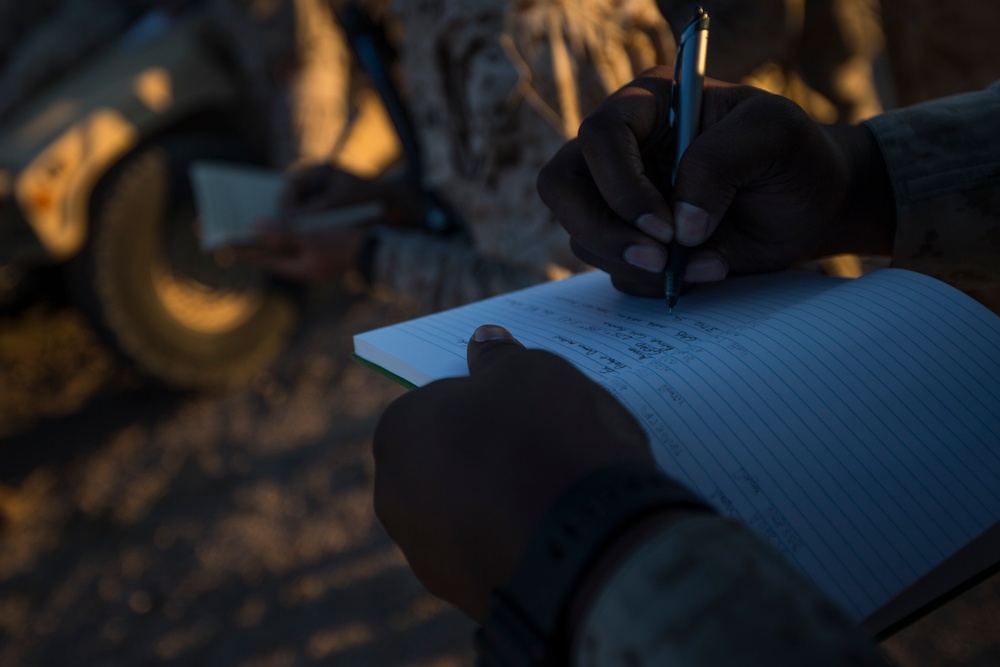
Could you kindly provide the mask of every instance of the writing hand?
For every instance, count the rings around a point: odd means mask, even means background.
[[[888,181],[880,154],[866,127],[821,126],[790,100],[750,87],[707,81],[701,123],[702,132],[685,152],[679,166],[675,189],[669,186],[669,168],[653,168],[671,161],[674,141],[669,122],[671,82],[668,68],[655,68],[614,94],[582,123],[578,138],[568,143],[542,171],[537,185],[541,196],[571,235],[574,250],[581,259],[608,272],[619,290],[649,296],[662,296],[668,244],[672,239],[696,249],[691,252],[686,277],[689,282],[717,281],[729,274],[781,269],[801,260],[839,252],[888,252],[894,234]]]
[[[454,604],[474,619],[483,619],[491,591],[502,586],[550,506],[575,482],[604,467],[627,461],[653,461],[644,432],[635,420],[613,397],[561,358],[545,351],[527,350],[501,327],[479,327],[468,345],[469,377],[438,381],[398,398],[384,413],[374,433],[375,481],[375,511],[392,538],[399,544],[416,575],[432,593]]]

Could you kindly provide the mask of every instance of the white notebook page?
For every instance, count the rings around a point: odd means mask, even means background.
[[[642,421],[661,467],[708,499],[718,510],[746,522],[806,572],[830,596],[857,619],[864,618],[1000,519],[1000,318],[947,285],[912,272],[886,269],[853,282],[810,274],[767,275],[736,279],[688,293],[670,316],[661,300],[631,298],[614,290],[605,274],[592,272],[354,337],[357,354],[419,385],[438,378],[466,374],[465,343],[477,325],[503,324],[526,346],[551,350],[569,359],[620,399]]]

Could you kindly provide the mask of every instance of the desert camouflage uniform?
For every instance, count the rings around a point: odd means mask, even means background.
[[[392,6],[402,31],[401,60],[406,83],[405,96],[422,144],[427,181],[465,221],[466,237],[442,239],[415,232],[387,231],[381,238],[374,260],[373,278],[401,294],[413,297],[423,310],[435,310],[532,284],[582,268],[569,249],[567,234],[537,196],[535,182],[541,168],[577,129],[582,118],[607,96],[650,65],[672,60],[673,41],[652,0],[630,0],[614,3],[597,0],[399,0]]]
[[[690,0],[661,0],[660,4],[676,35],[683,28],[697,6],[704,4],[710,15],[710,37],[708,45],[708,74],[714,78],[754,85],[793,99],[815,118],[822,121],[855,123],[880,112],[882,105],[876,88],[873,64],[883,42],[879,16],[879,0],[756,0],[751,3],[741,0],[716,0],[708,4]]]
[[[351,83],[351,61],[346,39],[334,20],[327,0],[208,0],[210,14],[215,26],[242,72],[255,102],[264,111],[270,163],[279,168],[329,159],[347,125],[349,114],[349,92]]]
[[[670,664],[675,665],[746,664],[750,645],[756,649],[754,665],[870,665],[887,663],[875,651],[873,643],[828,604],[814,587],[749,533],[749,529],[716,516],[705,516],[666,526],[621,563],[600,591],[582,623],[573,664]],[[1000,81],[987,91],[966,94],[884,114],[867,122],[882,148],[897,203],[896,266],[928,273],[975,294],[1000,283]],[[782,628],[782,643],[764,646],[756,639],[772,635],[774,628]],[[767,614],[752,613],[766,604]]]
[[[963,290],[1000,312],[1000,81],[986,90],[942,98],[882,115],[867,121],[883,150],[897,202],[897,233],[893,265],[930,274]]]
[[[831,603],[808,580],[742,524],[713,515],[693,517],[670,525],[645,541],[611,573],[589,607],[576,636],[572,665],[583,667],[598,665],[669,665],[679,667],[710,665],[766,665],[770,667],[854,667],[887,665],[872,640]]]
[[[1000,3],[977,0],[880,0],[885,37],[885,54],[892,77],[891,83],[897,105],[906,106],[950,95],[981,90],[1000,77],[1000,40],[996,39],[1000,18]]]

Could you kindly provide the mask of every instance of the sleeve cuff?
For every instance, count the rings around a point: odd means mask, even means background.
[[[1000,84],[995,84],[988,90],[957,95],[885,113],[864,122],[874,135],[884,156],[896,203],[897,225],[894,253],[894,265],[934,275],[963,289],[969,281],[992,280],[1000,250]]]

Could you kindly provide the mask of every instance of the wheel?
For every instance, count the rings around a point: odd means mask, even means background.
[[[248,157],[230,141],[217,137],[188,136],[160,142],[137,151],[110,174],[96,193],[87,247],[74,262],[73,287],[85,312],[112,346],[146,375],[177,388],[214,388],[239,384],[267,366],[284,350],[298,322],[298,304],[291,292],[277,286],[261,271],[239,266],[225,267],[199,250],[197,216],[187,175],[189,165],[199,159],[239,160]]]

